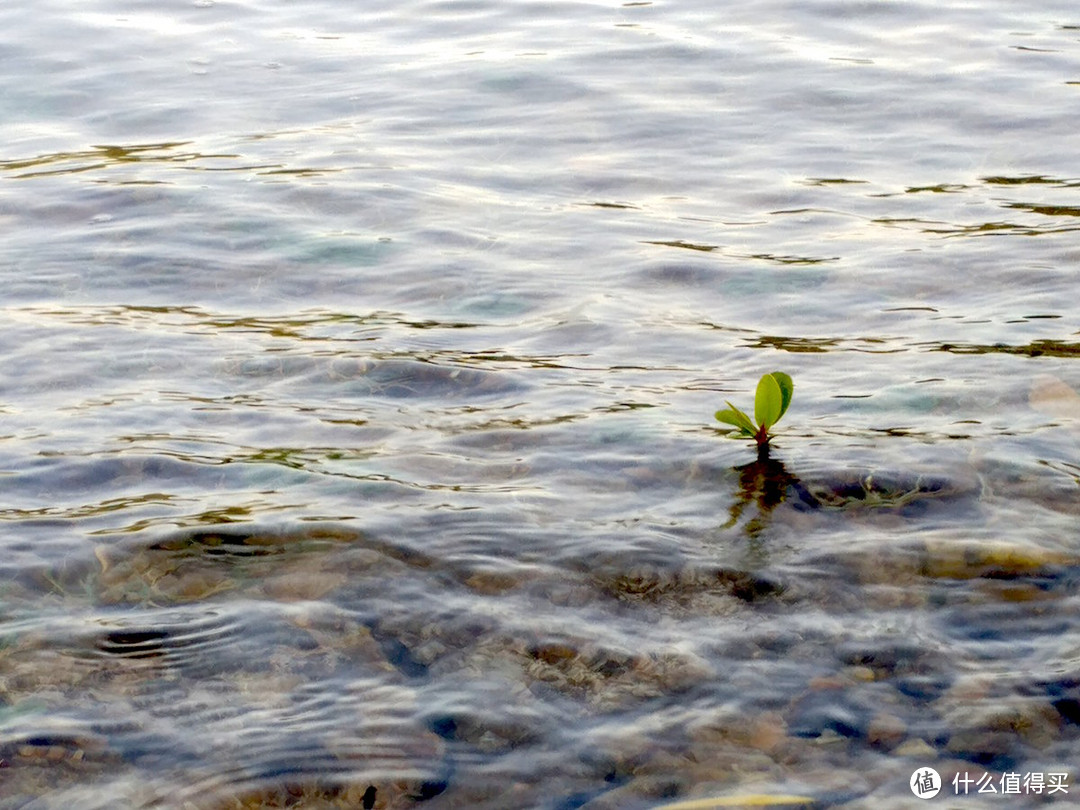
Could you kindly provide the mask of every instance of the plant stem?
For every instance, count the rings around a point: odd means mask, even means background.
[[[754,436],[756,442],[760,453],[763,447],[764,448],[768,449],[770,438],[766,425],[761,425]]]

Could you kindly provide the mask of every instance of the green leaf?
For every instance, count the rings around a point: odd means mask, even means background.
[[[790,376],[783,372],[775,371],[770,374],[776,381],[780,387],[782,400],[780,412],[775,421],[779,421],[786,412],[791,401],[793,393],[793,382]]]
[[[741,432],[748,436],[752,437],[756,434],[756,429],[749,416],[734,406],[730,402],[726,402],[729,409],[717,411],[714,417],[720,421],[732,425],[740,429]]]
[[[759,382],[755,396],[755,417],[759,425],[767,431],[779,418],[782,411],[783,397],[779,382],[770,374],[764,374]]]

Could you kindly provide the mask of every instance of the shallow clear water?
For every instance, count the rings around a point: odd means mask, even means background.
[[[953,774],[1064,773],[1074,794],[1080,735],[1080,533],[1080,341],[1078,337],[1080,17],[1071,3],[753,2],[726,9],[707,2],[408,2],[363,7],[331,2],[43,2],[0,10],[0,291],[0,807],[208,807],[652,808],[687,798],[796,795],[818,807],[910,807],[909,778],[923,765]],[[792,374],[797,392],[767,463],[711,419],[726,398],[748,408],[758,376],[776,368]],[[1013,795],[1010,807],[1069,798]]]

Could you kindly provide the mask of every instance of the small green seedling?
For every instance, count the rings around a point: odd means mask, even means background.
[[[740,437],[754,438],[760,451],[768,447],[771,437],[770,430],[782,417],[788,408],[793,394],[793,383],[791,377],[783,372],[775,371],[762,376],[758,384],[755,397],[755,415],[756,423],[746,414],[727,401],[728,408],[716,412],[715,419],[738,428]]]

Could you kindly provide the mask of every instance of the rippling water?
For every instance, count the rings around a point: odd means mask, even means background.
[[[755,2],[407,2],[360,7],[336,2],[47,0],[0,9],[0,282],[0,807],[654,808],[695,799],[765,796],[798,807],[909,807],[916,768],[954,775],[1062,774],[1073,794],[1080,760],[1080,534],[1080,341],[1078,337],[1080,17],[1073,3]],[[768,460],[726,436],[711,414],[727,399],[748,407],[758,376],[776,368],[792,374],[797,392]],[[1069,795],[971,796],[971,806],[1029,806]]]

